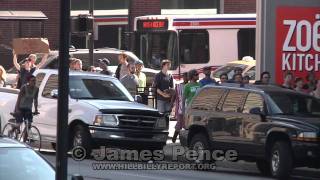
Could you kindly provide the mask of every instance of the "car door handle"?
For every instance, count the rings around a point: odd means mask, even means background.
[[[72,109],[68,109],[68,113],[71,113],[72,111]]]

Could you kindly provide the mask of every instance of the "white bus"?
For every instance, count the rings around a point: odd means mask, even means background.
[[[215,15],[154,15],[137,17],[134,22],[135,40],[134,50],[136,55],[145,62],[145,67],[157,70],[160,70],[160,63],[162,59],[169,59],[173,61],[172,73],[177,80],[178,75],[191,69],[196,69],[201,73],[203,66],[211,66],[213,70],[218,67],[232,61],[240,59],[245,56],[255,57],[255,38],[256,18],[256,14],[217,14]]]

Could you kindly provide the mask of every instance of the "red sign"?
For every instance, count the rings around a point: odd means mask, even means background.
[[[168,26],[168,20],[138,20],[137,25],[137,29],[140,30],[144,31],[148,30],[146,31],[159,30],[167,30]]]
[[[318,78],[320,74],[320,8],[296,7],[277,7],[276,26],[276,57],[275,61],[276,83],[282,83],[284,74],[286,71],[290,71],[297,77],[306,77],[308,71],[315,71]]]
[[[164,28],[165,26],[165,22],[161,21],[154,21],[152,22],[143,22],[143,28]]]

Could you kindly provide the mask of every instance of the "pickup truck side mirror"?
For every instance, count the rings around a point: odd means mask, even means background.
[[[51,97],[54,98],[58,98],[58,90],[57,89],[53,89],[50,93]]]
[[[142,103],[142,97],[139,95],[135,95],[134,97],[134,101],[140,103]]]

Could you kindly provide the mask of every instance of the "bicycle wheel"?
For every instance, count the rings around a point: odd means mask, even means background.
[[[15,128],[14,128],[12,123],[7,123],[4,127],[2,133],[2,135],[6,136],[10,138],[17,139],[17,133]]]
[[[40,151],[41,147],[41,136],[39,131],[37,127],[33,126],[32,125],[28,132],[27,138],[26,139],[26,143],[30,145],[34,150]]]

